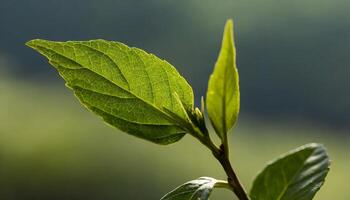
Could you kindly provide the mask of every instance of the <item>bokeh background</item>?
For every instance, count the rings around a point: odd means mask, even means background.
[[[325,185],[314,199],[321,200],[349,200],[350,196],[348,183],[350,164],[349,154],[350,146],[350,57],[350,20],[349,16],[350,0],[300,0],[288,1],[266,0],[211,0],[151,0],[147,1],[135,0],[122,1],[118,0],[0,0],[0,200],[75,200],[158,199],[165,193],[184,182],[204,175],[225,178],[221,168],[206,149],[189,136],[174,145],[160,146],[135,138],[107,126],[81,106],[69,90],[63,86],[63,82],[44,58],[24,45],[26,41],[36,38],[55,40],[83,40],[99,38],[118,41],[147,50],[172,63],[194,87],[197,103],[206,90],[208,77],[212,71],[220,46],[222,31],[226,18],[235,19],[235,34],[241,85],[242,106],[239,123],[230,138],[233,163],[248,190],[254,177],[268,161],[292,148],[311,142],[319,142],[326,145],[332,159],[332,166]],[[229,191],[215,190],[212,199],[233,199]]]

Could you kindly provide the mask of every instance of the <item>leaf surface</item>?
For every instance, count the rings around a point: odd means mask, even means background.
[[[311,200],[322,185],[329,170],[330,161],[325,148],[319,144],[307,144],[292,151],[278,159],[270,163],[256,178],[250,193],[251,200]]]
[[[236,50],[234,45],[233,32],[233,20],[228,20],[226,24],[223,36],[222,44],[219,56],[217,61],[215,65],[214,71],[209,80],[206,101],[206,105],[209,117],[218,136],[223,139],[223,138],[232,127],[237,120],[240,106],[240,102],[239,79],[238,72],[236,66]]]
[[[208,177],[201,177],[197,179],[187,182],[182,185],[178,187],[161,198],[161,200],[205,200],[209,199],[209,197],[216,183],[218,183],[218,180]]]
[[[191,87],[181,75],[177,72],[175,68],[165,61],[160,59],[155,56],[137,48],[132,48],[118,42],[101,40],[60,42],[41,40],[28,41],[27,45],[36,50],[48,58],[49,62],[54,66],[65,81],[67,86],[72,89],[83,105],[101,117],[109,124],[135,136],[160,144],[167,144],[172,143],[182,138],[185,132],[173,118],[165,112],[165,109],[170,111],[180,116],[185,116],[183,105],[186,109],[192,109],[193,105],[193,92]],[[176,93],[178,99],[174,98]],[[178,103],[180,98],[181,104]]]

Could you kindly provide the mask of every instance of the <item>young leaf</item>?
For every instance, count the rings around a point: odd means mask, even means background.
[[[209,197],[213,189],[217,184],[221,184],[222,181],[219,181],[215,179],[208,177],[201,177],[197,179],[187,182],[182,185],[178,187],[161,198],[161,200],[205,200],[209,199]]]
[[[160,59],[153,55],[136,48],[131,48],[121,43],[102,40],[58,42],[42,40],[32,40],[26,44],[36,50],[48,58],[50,63],[55,67],[66,82],[67,86],[72,89],[83,105],[101,117],[109,124],[135,136],[160,144],[169,144],[181,139],[186,131],[164,110],[169,110],[179,116],[187,116],[182,105],[187,109],[192,109],[193,105],[193,92],[191,87],[181,75],[177,72],[175,68],[165,61]],[[175,93],[181,101],[181,107],[177,100],[174,96]]]
[[[217,62],[216,62],[214,71],[209,80],[206,100],[206,104],[209,117],[212,123],[214,128],[221,139],[226,135],[229,129],[231,129],[237,120],[238,115],[240,106],[240,102],[239,81],[238,72],[236,66],[236,52],[234,44],[233,33],[233,20],[228,20],[225,26],[221,50]]]
[[[257,177],[254,182],[250,194],[251,200],[311,200],[322,185],[329,170],[330,161],[325,148],[319,144],[309,144],[298,148],[285,155],[269,164]]]

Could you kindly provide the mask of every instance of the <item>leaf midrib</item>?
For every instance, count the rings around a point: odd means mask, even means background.
[[[303,168],[303,167],[310,156],[311,155],[314,153],[315,149],[313,149],[303,162],[302,164],[293,177],[288,181],[286,185],[283,189],[279,196],[278,196],[277,200],[281,200],[283,198],[286,193],[287,190],[288,192],[288,187],[290,186],[292,182],[297,176]]]
[[[130,85],[127,79],[122,71],[111,57],[107,54],[96,48],[90,46],[82,42],[76,42],[78,43],[72,42],[74,44],[78,44],[86,47],[87,48],[88,48],[93,51],[97,52],[107,57],[113,64],[118,70],[122,76],[123,80],[127,83],[128,87],[128,89],[130,89]],[[104,40],[98,40],[101,41],[109,45],[108,43],[104,42]],[[73,46],[74,51],[75,53],[75,49]],[[120,47],[116,46],[120,49],[121,51]],[[96,44],[99,46],[99,43]],[[92,65],[92,63],[90,60],[91,65]],[[90,59],[90,58],[89,56],[89,61]],[[79,64],[78,62],[77,64]]]

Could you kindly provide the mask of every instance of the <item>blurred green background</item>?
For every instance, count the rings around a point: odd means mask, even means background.
[[[288,150],[309,142],[323,142],[331,153],[332,167],[324,186],[314,199],[321,200],[349,200],[350,195],[346,181],[350,179],[348,154],[350,149],[350,59],[348,55],[350,48],[350,21],[349,16],[350,0],[297,0],[293,1],[193,0],[184,1],[152,0],[148,1],[134,0],[125,1],[109,0],[52,0],[40,1],[0,0],[0,200],[72,200],[159,199],[162,195],[183,182],[202,176],[224,177],[223,171],[207,150],[190,136],[173,145],[160,146],[132,137],[106,125],[99,119],[84,109],[65,86],[55,71],[42,57],[23,45],[26,41],[36,38],[55,40],[84,40],[98,38],[121,41],[131,46],[137,46],[155,54],[173,64],[194,87],[197,103],[206,90],[208,77],[212,71],[220,45],[223,27],[227,17],[235,20],[235,33],[241,84],[242,106],[239,124],[230,138],[233,162],[245,186],[249,188],[254,177],[267,161]],[[229,191],[215,190],[212,199],[233,199]]]

